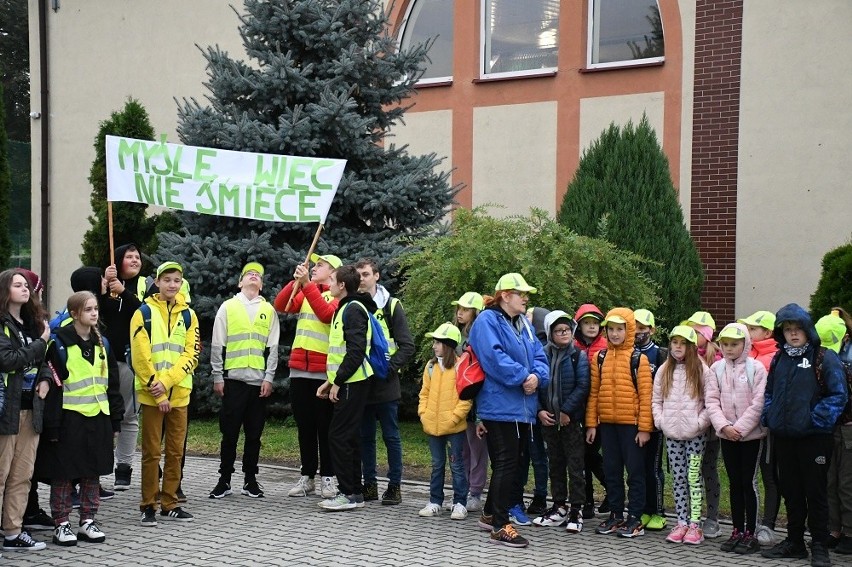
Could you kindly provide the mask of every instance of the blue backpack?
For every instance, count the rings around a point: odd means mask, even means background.
[[[368,347],[365,362],[369,362],[373,370],[373,375],[379,379],[386,380],[389,373],[389,363],[390,357],[389,350],[389,346],[383,330],[380,324],[374,315],[368,311],[366,307],[357,300],[351,303],[358,304],[367,313],[371,327],[372,333],[370,344]]]

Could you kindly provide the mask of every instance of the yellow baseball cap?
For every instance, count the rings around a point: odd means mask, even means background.
[[[446,340],[453,341],[457,346],[461,341],[461,332],[456,326],[449,322],[445,322],[439,326],[436,330],[425,334],[426,338],[432,338],[438,340]]]
[[[457,305],[464,308],[473,309],[480,311],[484,308],[484,301],[482,295],[476,292],[466,292],[457,300],[451,302],[452,305]]]
[[[316,263],[321,260],[326,262],[330,265],[335,269],[342,267],[342,262],[340,258],[334,255],[320,255],[313,253],[310,257],[310,261]]]
[[[743,319],[739,319],[737,322],[747,325],[766,328],[770,330],[774,330],[776,319],[776,317],[774,313],[767,311],[758,311]]]
[[[646,309],[637,309],[634,313],[635,321],[640,324],[644,325],[648,327],[655,327],[655,320],[654,316],[652,312]]]
[[[244,277],[247,272],[252,271],[256,272],[262,277],[264,274],[264,267],[260,263],[254,262],[248,262],[242,269],[240,276],[240,280]]]
[[[163,263],[157,268],[156,273],[156,278],[159,279],[163,272],[174,270],[176,270],[183,273],[183,268],[179,263],[172,261],[168,261]]]
[[[689,326],[685,325],[679,325],[674,327],[670,333],[670,338],[677,336],[683,338],[689,342],[697,345],[697,334],[693,328]]]
[[[720,339],[724,338],[736,340],[744,340],[746,337],[746,332],[742,331],[744,330],[736,324],[727,324],[719,334],[718,337]]]
[[[686,324],[692,324],[708,326],[714,331],[716,330],[716,326],[715,322],[713,318],[708,312],[704,311],[697,311],[687,320]]]
[[[507,273],[500,278],[495,286],[495,292],[500,291],[508,291],[512,290],[522,292],[532,293],[533,294],[537,292],[536,288],[528,285],[524,278],[518,273]]]
[[[625,319],[619,315],[611,315],[607,317],[607,318],[603,320],[602,325],[607,325],[608,323],[625,324],[627,323],[626,319]]]
[[[847,332],[845,322],[839,316],[833,315],[826,315],[819,319],[815,325],[816,330],[820,338],[821,344],[824,347],[832,350],[839,354],[843,339]]]

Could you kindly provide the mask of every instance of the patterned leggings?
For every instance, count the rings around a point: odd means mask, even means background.
[[[702,434],[689,440],[681,440],[667,439],[667,452],[672,474],[675,505],[679,524],[698,523],[701,517],[703,488],[703,480],[701,472],[701,465],[706,443],[706,434]]]

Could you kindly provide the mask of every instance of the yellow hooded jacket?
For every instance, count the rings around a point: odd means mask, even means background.
[[[467,427],[466,417],[472,406],[472,401],[459,399],[456,387],[456,375],[455,368],[446,369],[440,363],[429,364],[424,370],[422,387],[419,396],[418,414],[421,420],[424,432],[428,435],[441,436],[465,431]]]

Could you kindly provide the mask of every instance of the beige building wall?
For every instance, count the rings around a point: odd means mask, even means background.
[[[80,265],[81,241],[88,228],[90,186],[87,179],[94,156],[93,143],[100,123],[122,107],[128,96],[136,98],[148,111],[157,135],[165,133],[169,141],[176,142],[177,106],[173,98],[196,97],[203,102],[206,61],[197,47],[217,44],[239,59],[244,53],[237,29],[239,22],[228,0],[181,0],[180,6],[170,0],[147,0],[143,2],[108,0],[87,0],[83,2],[61,2],[59,11],[47,10],[50,107],[50,265],[48,274],[43,274],[49,286],[49,309],[58,309],[70,292],[68,277]],[[40,123],[35,119],[32,124],[33,180],[33,268],[40,271],[41,221]],[[41,86],[39,79],[37,0],[29,0],[30,24],[32,109],[39,110]]]
[[[691,223],[690,209],[691,205],[692,157],[692,137],[694,90],[694,85],[696,6],[695,0],[678,0],[681,19],[682,47],[682,84],[681,129],[680,152],[680,173],[679,180],[673,180],[679,191],[679,198],[684,214],[684,218],[687,228]]]
[[[405,115],[405,124],[400,123],[393,127],[385,140],[386,145],[395,144],[398,148],[408,144],[408,154],[413,155],[422,155],[434,153],[439,157],[445,158],[439,167],[440,171],[448,173],[452,170],[452,110],[438,110],[416,113],[411,111]]]
[[[580,99],[580,152],[581,156],[596,139],[613,123],[619,126],[625,126],[630,120],[635,126],[641,121],[643,113],[647,116],[650,126],[655,130],[658,141],[662,144],[663,137],[664,107],[664,92],[659,92],[589,98]]]
[[[848,189],[852,173],[852,108],[849,94],[852,90],[852,36],[849,25],[852,20],[852,1],[801,2],[796,0],[750,0],[744,3],[741,92],[737,238],[736,312],[744,316],[758,309],[774,310],[791,301],[807,306],[818,281],[822,256],[830,249],[849,241],[852,224],[848,219],[852,204],[852,190]]]
[[[473,116],[473,192],[472,199],[474,207],[487,204],[494,204],[502,206],[489,208],[488,213],[494,216],[529,215],[531,207],[543,209],[551,215],[555,215],[555,206],[557,131],[557,102],[546,102],[474,108]]]

